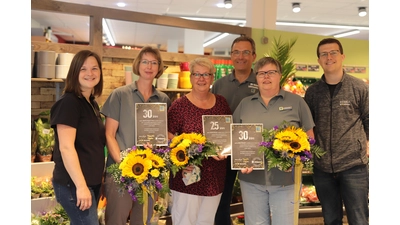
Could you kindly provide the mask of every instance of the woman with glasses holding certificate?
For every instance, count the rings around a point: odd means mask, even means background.
[[[305,101],[298,95],[285,91],[280,87],[280,83],[282,67],[278,61],[270,57],[263,57],[256,62],[254,69],[259,90],[259,93],[244,98],[237,107],[233,115],[233,123],[263,123],[263,128],[268,130],[281,125],[284,120],[294,126],[303,128],[309,137],[314,137],[313,132],[314,124],[311,113]],[[265,170],[253,170],[253,168],[248,168],[242,169],[238,176],[240,183],[242,195],[246,225],[288,225],[294,224],[294,207],[298,207],[299,203],[294,201],[294,173],[287,171],[282,171],[276,168],[269,169],[265,164]]]
[[[138,55],[133,62],[133,72],[139,76],[138,80],[130,84],[117,88],[110,94],[103,107],[102,112],[106,117],[105,127],[108,152],[106,167],[109,167],[112,163],[121,163],[120,151],[134,146],[136,134],[135,129],[135,103],[145,103],[156,102],[167,103],[168,108],[171,103],[169,97],[164,93],[156,90],[152,84],[154,79],[160,77],[164,71],[163,63],[158,49],[147,46],[142,48]],[[148,224],[152,215],[153,210],[148,210],[147,223],[142,222],[145,215],[143,215],[143,205],[133,201],[127,190],[125,190],[122,196],[118,191],[118,186],[114,181],[111,175],[107,172],[105,180],[105,193],[107,204],[105,214],[105,224],[126,225],[129,216],[129,225]],[[149,209],[152,209],[153,202],[149,196]]]
[[[214,224],[214,218],[224,187],[226,168],[226,160],[224,156],[213,156],[202,160],[202,165],[197,168],[193,166],[188,166],[177,172],[175,177],[170,176],[170,188],[172,192],[172,208],[171,212],[173,225],[187,225]],[[214,75],[215,69],[213,63],[208,58],[196,58],[190,64],[190,81],[192,85],[192,91],[186,95],[174,101],[168,111],[168,133],[170,140],[176,135],[184,133],[203,133],[202,115],[231,115],[231,111],[225,98],[210,92],[210,87],[214,80]],[[200,179],[196,182],[185,182],[189,175],[187,174],[192,174],[193,170],[200,170]]]

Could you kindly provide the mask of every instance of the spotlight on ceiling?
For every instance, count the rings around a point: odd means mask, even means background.
[[[357,14],[361,17],[363,17],[367,15],[366,7],[359,7],[358,10],[359,13]]]
[[[232,0],[224,0],[225,8],[229,9],[230,8],[232,7]]]
[[[296,3],[292,3],[292,5],[293,9],[292,9],[294,13],[296,13],[300,12],[301,8],[300,7],[300,3],[294,2]]]

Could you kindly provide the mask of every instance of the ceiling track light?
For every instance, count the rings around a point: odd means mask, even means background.
[[[363,17],[367,15],[366,7],[359,7],[358,10],[358,15],[361,17]]]
[[[292,3],[292,11],[295,13],[297,13],[301,11],[300,4],[301,3],[296,2],[294,3]]]
[[[231,8],[232,8],[232,0],[224,0],[225,7],[224,5],[224,7],[228,9]]]
[[[354,30],[350,31],[334,35],[335,38],[339,38],[348,36],[360,33],[360,30]]]

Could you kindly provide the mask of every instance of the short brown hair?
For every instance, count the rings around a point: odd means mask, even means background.
[[[74,93],[78,96],[82,96],[82,91],[80,87],[79,78],[80,71],[86,59],[92,56],[95,58],[98,64],[100,72],[100,80],[98,84],[94,87],[94,91],[92,94],[95,96],[101,96],[103,88],[103,82],[102,63],[100,58],[98,54],[89,50],[82,50],[77,53],[73,58],[70,65],[69,70],[67,74],[64,91],[62,92],[69,92]]]
[[[319,59],[319,47],[322,45],[335,43],[339,46],[339,50],[342,55],[343,53],[343,49],[342,45],[340,41],[334,38],[326,38],[322,40],[321,40],[318,45],[317,48],[317,56]]]
[[[254,67],[254,71],[257,72],[262,67],[268,64],[272,64],[276,66],[279,74],[281,74],[282,70],[282,67],[278,60],[275,59],[271,57],[262,57],[255,63]]]
[[[150,46],[146,46],[144,47],[143,47],[136,58],[134,59],[132,69],[133,73],[139,76],[140,76],[139,71],[140,61],[141,61],[144,54],[147,53],[153,54],[158,62],[159,62],[159,66],[157,76],[156,74],[155,78],[158,78],[163,74],[164,70],[164,65],[161,56],[160,51],[156,48],[154,48]]]
[[[240,36],[238,37],[232,42],[231,47],[231,52],[235,43],[245,41],[245,42],[249,42],[251,44],[252,50],[252,54],[255,54],[256,49],[254,40],[250,37],[244,36]]]

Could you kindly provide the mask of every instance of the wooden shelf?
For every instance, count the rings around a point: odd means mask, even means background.
[[[51,78],[31,78],[31,81],[40,82],[53,82],[62,83],[66,80],[61,79]]]
[[[157,90],[164,92],[189,92],[192,90],[190,89],[178,89],[180,88],[176,89],[163,89],[157,88]]]

